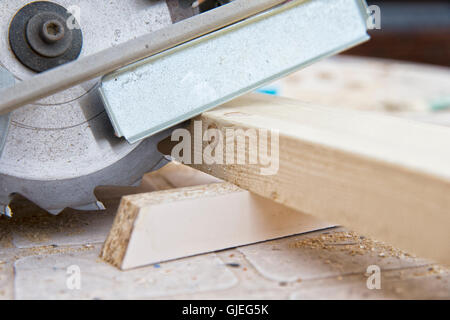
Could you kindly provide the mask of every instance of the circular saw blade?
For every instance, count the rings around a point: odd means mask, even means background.
[[[102,209],[93,192],[95,187],[105,185],[133,185],[147,172],[160,167],[166,162],[156,148],[156,143],[166,136],[167,132],[132,145],[116,137],[96,90],[99,80],[95,79],[12,112],[10,126],[0,160],[0,204],[3,212],[7,213],[10,199],[13,194],[20,194],[51,213],[57,213],[67,207],[85,210]],[[101,7],[96,1],[84,0],[54,1],[74,13],[83,31],[83,47],[81,56],[86,56],[158,29],[172,23],[170,12],[165,1],[127,1],[117,0],[105,1]],[[0,39],[0,65],[12,73],[18,82],[35,74],[19,62],[9,47],[7,36]],[[9,24],[15,13],[30,1],[12,0],[0,2],[0,29],[3,34],[8,34]]]

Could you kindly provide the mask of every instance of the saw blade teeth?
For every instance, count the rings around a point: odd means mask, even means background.
[[[97,200],[96,205],[99,211],[100,210],[106,210],[106,208],[104,204],[100,201],[98,201]]]
[[[54,215],[58,214],[66,208],[70,208],[81,211],[90,211],[105,210],[105,206],[103,202],[96,197],[95,190],[98,186],[122,186],[139,185],[144,174],[158,169],[167,163],[167,159],[160,154],[156,148],[156,144],[165,137],[165,133],[162,133],[142,141],[129,153],[123,158],[87,176],[81,176],[73,179],[57,180],[34,180],[11,177],[0,171],[0,187],[7,190],[0,193],[0,214],[10,215],[12,210],[2,209],[2,205],[9,204],[10,196],[16,192],[16,190],[22,190],[18,194],[33,203],[40,208]],[[130,161],[136,165],[130,168],[128,164]]]
[[[13,214],[13,213],[10,207],[8,206],[10,205],[1,205],[0,208],[0,215],[4,215],[10,218],[12,218]]]
[[[141,185],[143,178],[141,178],[139,179],[134,183],[130,185],[133,187],[139,187]]]
[[[106,208],[104,204],[100,201],[97,200],[96,202],[86,205],[82,206],[72,207],[72,209],[83,211],[90,211],[105,210]]]
[[[57,215],[61,213],[64,209],[44,209],[48,212],[53,215]]]

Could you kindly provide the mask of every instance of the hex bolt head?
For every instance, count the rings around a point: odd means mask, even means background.
[[[47,43],[54,43],[64,38],[65,34],[65,29],[61,22],[55,19],[52,19],[47,21],[43,23],[40,34],[41,39],[45,41]]]
[[[81,29],[70,29],[67,24],[68,19],[72,16],[70,12],[60,5],[49,1],[34,1],[22,7],[14,16],[10,24],[9,33],[9,42],[12,50],[19,61],[33,71],[41,72],[77,59],[81,52],[83,41]]]

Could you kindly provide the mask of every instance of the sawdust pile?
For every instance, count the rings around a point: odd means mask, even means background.
[[[89,224],[81,215],[73,214],[62,214],[57,216],[53,216],[46,213],[44,214],[37,214],[32,216],[7,218],[8,217],[0,217],[0,242],[9,247],[7,242],[11,240],[13,232],[18,235],[32,242],[42,242],[49,241],[52,235],[56,233],[75,234],[83,232],[83,227]]]
[[[84,233],[87,226],[91,223],[93,214],[99,215],[106,214],[105,212],[78,212],[72,209],[67,209],[58,215],[51,215],[31,202],[20,196],[12,202],[11,207],[14,213],[12,219],[5,216],[0,216],[0,247],[7,248],[13,247],[12,241],[14,235],[38,244],[51,241],[52,237],[56,235],[74,235]]]
[[[394,257],[399,258],[410,257],[414,257],[414,256],[399,249],[391,246],[383,242],[367,238],[351,231],[347,232],[342,232],[324,233],[316,237],[304,239],[291,244],[290,246],[294,248],[304,248],[330,250],[337,250],[348,253],[348,254],[353,256],[358,255],[364,255],[373,253],[377,253],[379,257]]]

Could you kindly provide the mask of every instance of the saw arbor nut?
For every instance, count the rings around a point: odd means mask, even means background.
[[[63,24],[59,21],[57,20],[50,20],[45,22],[42,26],[41,30],[40,35],[43,40],[48,43],[54,43],[58,41],[63,39],[65,34],[65,28]]]
[[[9,30],[9,40],[12,50],[19,61],[27,67],[37,72],[42,72],[55,67],[74,60],[78,58],[82,48],[82,33],[80,29],[71,29],[67,26],[67,22],[71,15],[65,8],[55,3],[44,1],[33,2],[21,8],[16,14],[12,20]]]
[[[45,12],[36,15],[32,18],[29,21],[26,28],[26,38],[28,43],[35,52],[44,57],[51,58],[55,58],[64,55],[71,47],[73,38],[71,30],[68,29],[66,25],[65,20],[62,16],[54,13]]]

